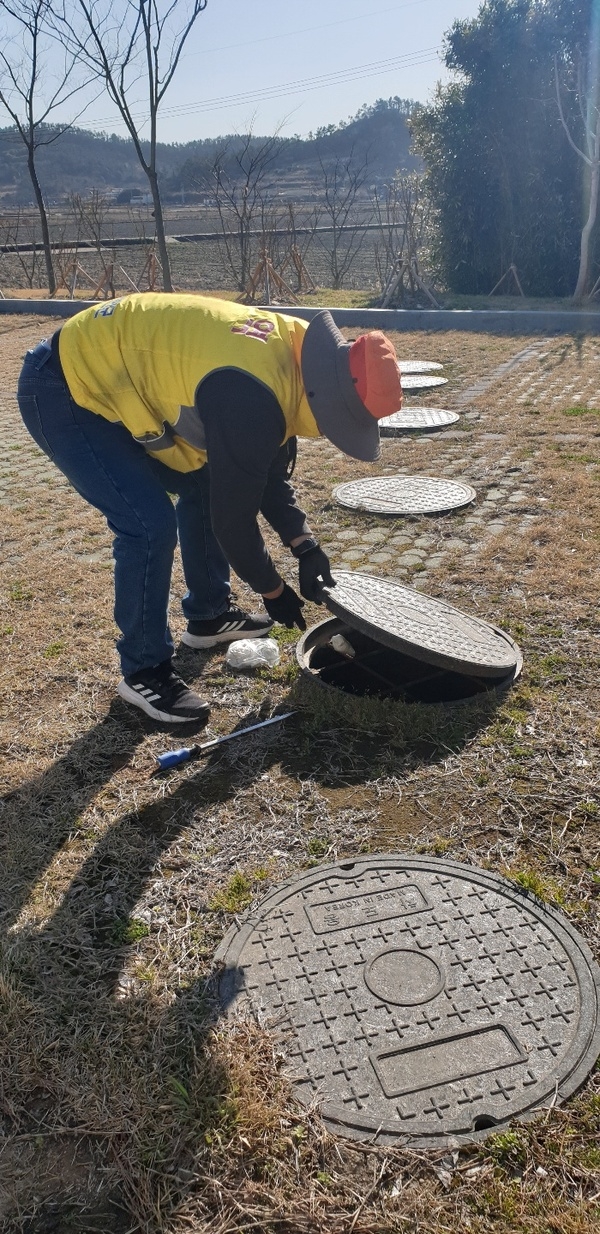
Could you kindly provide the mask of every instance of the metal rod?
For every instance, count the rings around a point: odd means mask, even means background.
[[[247,727],[203,743],[166,752],[156,756],[157,771],[164,771],[197,757],[209,750],[214,748],[224,743],[238,738],[262,728],[281,722],[294,715],[294,710],[270,718]]]
[[[199,752],[203,752],[215,746],[245,735],[249,733],[280,722],[296,714],[293,710],[291,712],[281,714],[234,732],[211,740],[198,746]]]

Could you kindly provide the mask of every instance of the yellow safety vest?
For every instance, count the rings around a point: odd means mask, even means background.
[[[59,335],[59,356],[72,398],[80,405],[114,422],[121,422],[145,448],[172,469],[185,472],[199,468],[206,462],[206,451],[199,447],[202,440],[201,424],[194,410],[198,387],[209,374],[223,368],[241,370],[262,382],[274,395],[283,411],[286,427],[284,441],[293,436],[319,437],[318,427],[307,402],[300,370],[300,352],[307,324],[300,319],[213,298],[184,294],[140,293],[86,309],[66,322]]]

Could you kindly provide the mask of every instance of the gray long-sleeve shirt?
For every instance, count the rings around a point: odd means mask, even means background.
[[[264,543],[257,521],[259,511],[286,545],[299,536],[310,533],[306,516],[297,503],[293,488],[289,481],[295,455],[295,438],[282,445],[286,430],[285,418],[274,394],[258,380],[239,370],[222,369],[210,374],[201,384],[196,396],[196,404],[204,426],[210,478],[210,505],[213,530],[227,559],[237,575],[255,591],[262,594],[276,590],[281,580]]]

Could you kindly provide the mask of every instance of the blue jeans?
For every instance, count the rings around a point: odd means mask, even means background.
[[[84,499],[103,513],[114,536],[115,620],[123,635],[117,642],[124,676],[170,659],[175,648],[168,624],[168,602],[173,559],[178,535],[187,590],[181,604],[186,620],[209,620],[222,614],[229,603],[229,566],[211,528],[208,466],[183,474],[150,457],[124,426],[76,405],[45,341],[26,354],[18,388],[18,402],[25,425],[37,444],[59,468]],[[177,494],[175,506],[169,494]]]

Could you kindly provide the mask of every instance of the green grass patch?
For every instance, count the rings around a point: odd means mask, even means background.
[[[489,1136],[485,1144],[485,1154],[491,1157],[498,1164],[504,1167],[511,1167],[523,1165],[526,1161],[528,1144],[526,1134],[519,1130],[509,1130]]]
[[[215,894],[209,902],[208,907],[211,912],[217,912],[221,911],[233,914],[239,913],[249,906],[254,894],[254,883],[263,881],[269,877],[269,870],[265,867],[258,867],[252,871],[245,873],[239,870],[235,871],[226,886]]]
[[[595,801],[591,799],[585,799],[576,806],[577,813],[588,819],[597,819],[600,814],[600,805]]]
[[[600,416],[600,410],[581,405],[577,405],[563,411],[563,415],[569,417]]]
[[[11,587],[9,593],[10,599],[17,602],[27,601],[33,598],[33,592],[23,583],[17,580]]]
[[[329,838],[325,836],[318,836],[310,839],[307,845],[307,850],[311,856],[321,858],[325,856],[329,849],[331,842]]]
[[[290,646],[295,646],[298,640],[298,632],[296,628],[292,629],[279,625],[275,625],[269,633],[269,637],[275,640],[280,648],[284,648]]]
[[[60,641],[55,641],[47,646],[42,653],[45,659],[50,659],[57,658],[65,650],[65,644]]]
[[[511,868],[505,871],[505,876],[542,902],[553,902],[559,904],[564,904],[564,895],[562,890],[554,880],[541,874],[530,866],[525,866],[521,869]]]
[[[117,946],[136,943],[149,934],[149,926],[144,922],[135,918],[121,919],[114,923],[112,934],[112,942]]]

